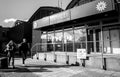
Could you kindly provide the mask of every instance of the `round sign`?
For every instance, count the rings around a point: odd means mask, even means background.
[[[101,12],[105,10],[106,7],[107,9],[107,3],[105,1],[101,1],[97,3],[96,8],[97,10]]]

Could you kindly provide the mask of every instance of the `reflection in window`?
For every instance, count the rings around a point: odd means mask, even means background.
[[[110,30],[110,37],[111,43],[110,41],[111,45],[112,53],[116,54],[120,54],[120,39],[119,41],[120,37],[120,33],[119,29],[114,29]]]
[[[101,32],[100,34],[101,30],[100,29],[96,29],[95,31],[96,43],[96,52],[101,52],[101,46],[102,48],[101,41]]]
[[[88,50],[88,53],[92,53],[95,52],[93,53],[100,52],[101,52],[102,48],[101,50],[102,46],[101,35],[101,29],[91,29],[93,30],[89,30],[88,33],[88,43],[87,41],[88,47],[87,46]]]
[[[82,48],[85,49],[86,49],[86,29],[78,29],[74,30],[74,32],[75,36],[74,34],[75,38],[75,51],[77,51],[77,49],[81,48],[82,50]]]
[[[68,31],[65,31],[64,34],[64,50],[68,52],[73,52],[73,41],[74,37],[73,34],[73,30],[72,29]]]
[[[75,36],[75,42],[83,42],[84,41],[85,43],[86,39],[86,30],[84,29],[77,29],[79,30],[74,30]]]
[[[104,33],[103,36],[104,40],[103,38],[104,42],[104,53],[110,53],[108,54],[112,53],[116,54],[120,54],[120,31],[118,27],[118,29],[114,28],[115,29],[112,29],[104,31],[102,32]]]
[[[55,35],[55,51],[63,51],[62,47],[63,49],[62,45],[63,47],[62,42],[63,36],[62,32],[56,32]]]
[[[46,45],[47,41],[47,34],[42,34],[41,37],[41,51],[47,51],[47,43]]]
[[[93,37],[94,39],[93,34],[93,30],[89,30],[88,33],[88,38],[87,36],[88,39],[88,43],[87,41],[88,47],[87,46],[88,49],[88,53],[94,52],[94,42]]]
[[[42,33],[41,38],[42,43],[46,43],[47,39],[47,34],[43,34]]]
[[[53,47],[54,41],[54,33],[48,33],[47,40],[47,51],[53,51],[55,49],[53,48],[54,46]]]

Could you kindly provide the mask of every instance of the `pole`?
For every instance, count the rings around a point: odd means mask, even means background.
[[[32,47],[30,51],[31,53],[31,57],[33,60],[32,53]]]
[[[105,65],[104,60],[103,53],[104,49],[103,36],[103,34],[102,23],[100,23],[101,29],[101,36],[102,48],[101,54],[102,62],[102,69],[105,69],[105,66],[104,63]]]
[[[62,7],[62,0],[61,1],[61,9]]]
[[[59,0],[58,1],[58,8],[59,6]]]

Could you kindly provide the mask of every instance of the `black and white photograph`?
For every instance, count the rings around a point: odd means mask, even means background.
[[[120,0],[0,0],[0,77],[120,77]]]

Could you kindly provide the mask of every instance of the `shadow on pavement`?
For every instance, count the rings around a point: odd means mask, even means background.
[[[0,72],[51,72],[53,71],[46,69],[49,68],[61,68],[62,67],[67,68],[71,66],[65,65],[39,65],[29,64],[31,65],[21,66],[17,66],[13,69],[14,68],[10,67],[7,69],[0,69]]]
[[[15,67],[14,69],[12,68],[4,69],[0,69],[0,72],[53,72],[51,71],[46,69],[40,68],[33,68],[35,67],[26,68],[25,66],[23,67]]]
[[[40,68],[38,67],[43,68],[57,68],[66,67],[67,68],[71,66],[69,65],[38,65],[30,64],[25,66],[26,67],[31,67]]]

